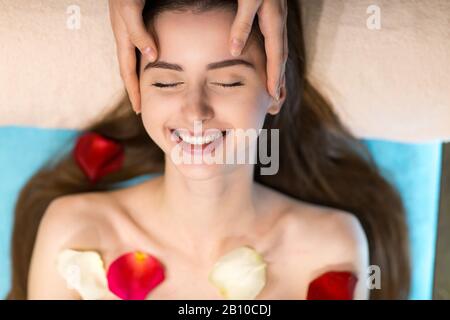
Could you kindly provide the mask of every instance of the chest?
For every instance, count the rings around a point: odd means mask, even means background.
[[[152,290],[149,295],[149,299],[161,300],[168,299],[197,299],[218,300],[223,299],[216,287],[211,284],[208,278],[213,267],[213,263],[207,264],[196,260],[195,257],[189,258],[181,258],[175,254],[171,254],[155,245],[149,244],[147,252],[154,254],[164,264],[165,276],[165,280]],[[293,271],[291,266],[293,257],[289,255],[289,245],[275,242],[266,243],[252,244],[257,251],[262,253],[267,266],[266,271],[266,284],[256,299],[303,299],[306,295],[308,282],[308,266]],[[123,253],[143,249],[139,246],[125,245],[118,242],[109,248],[115,248],[115,250],[108,250],[103,252],[102,255],[106,268]]]
[[[165,274],[165,279],[149,293],[149,299],[223,299],[217,288],[212,285],[208,279],[215,261],[205,262],[193,255],[188,255],[181,251],[175,251],[168,246],[165,238],[141,232],[138,224],[130,222],[126,219],[122,219],[114,224],[116,228],[109,228],[114,232],[108,232],[103,239],[100,252],[106,268],[121,255],[128,252],[141,251],[151,254],[158,258],[164,266]],[[296,250],[299,245],[306,242],[299,239],[293,239],[287,231],[288,221],[281,215],[274,215],[274,218],[261,220],[265,222],[254,227],[255,233],[238,235],[235,240],[230,240],[229,249],[237,248],[243,245],[249,245],[262,255],[267,264],[266,273],[266,284],[256,299],[300,299],[306,296],[313,256],[307,256],[308,251]],[[303,261],[301,265],[296,262]]]

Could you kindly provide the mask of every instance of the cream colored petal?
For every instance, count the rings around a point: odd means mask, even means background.
[[[266,264],[260,254],[250,247],[244,246],[234,250],[220,258],[215,264],[209,276],[209,282],[219,289],[220,294],[227,299],[255,299],[258,294],[262,291],[266,283]]]
[[[67,249],[60,252],[57,259],[57,269],[60,275],[66,280],[68,287],[77,291],[84,300],[98,300],[107,296],[109,292],[106,274],[101,256],[97,252],[91,251],[79,251]]]

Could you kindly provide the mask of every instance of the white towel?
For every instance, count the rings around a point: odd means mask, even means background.
[[[412,1],[406,0],[301,0],[304,6],[304,20],[307,49],[309,78],[333,104],[338,114],[356,136],[366,138],[381,138],[404,141],[420,141],[450,138],[450,0],[432,0]],[[124,89],[119,73],[114,40],[110,25],[107,0],[0,0],[0,125],[17,125],[64,128],[80,128],[88,122],[107,113],[124,94]],[[381,30],[367,29],[367,20],[374,14],[367,8],[374,3],[380,8]],[[78,7],[80,11],[80,25],[71,23]]]

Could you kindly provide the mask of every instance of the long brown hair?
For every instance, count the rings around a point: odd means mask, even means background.
[[[408,297],[410,280],[409,251],[404,209],[399,193],[380,174],[366,147],[343,126],[330,106],[305,78],[305,61],[300,9],[296,1],[288,1],[288,35],[289,55],[286,67],[287,96],[282,109],[277,115],[267,115],[264,125],[266,129],[279,128],[280,147],[279,172],[275,175],[259,175],[260,164],[255,164],[255,180],[267,186],[304,201],[345,210],[355,215],[362,225],[368,238],[371,264],[378,265],[382,271],[381,290],[371,290],[371,299],[403,299]],[[59,196],[84,192],[114,189],[115,184],[144,174],[161,173],[164,167],[164,153],[149,137],[140,118],[133,113],[127,97],[106,117],[87,127],[85,131],[95,132],[121,143],[125,149],[125,162],[121,170],[105,177],[94,185],[90,184],[69,153],[46,165],[32,177],[21,191],[15,211],[15,220],[12,244],[12,286],[7,299],[26,299],[29,266],[38,226],[49,203]],[[147,22],[160,12],[167,10],[194,10],[198,12],[220,8],[227,8],[236,12],[238,1],[220,0],[154,0],[146,2],[143,15]],[[256,17],[252,34],[263,40]]]

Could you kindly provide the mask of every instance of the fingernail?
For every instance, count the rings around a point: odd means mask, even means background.
[[[143,49],[143,54],[147,57],[150,62],[152,62],[156,59],[156,55],[154,51],[151,47],[147,47]]]
[[[239,56],[243,48],[243,42],[240,40],[235,38],[232,40],[232,44],[231,53],[234,57]]]

